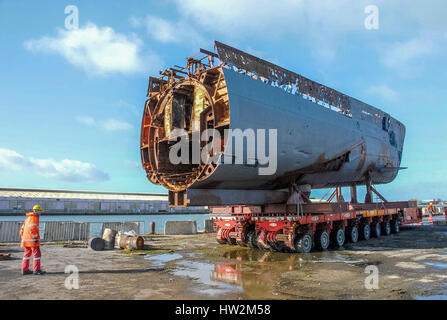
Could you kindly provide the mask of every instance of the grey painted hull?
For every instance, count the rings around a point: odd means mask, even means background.
[[[349,97],[352,113],[348,116],[307,99],[300,94],[292,94],[279,87],[275,87],[230,69],[223,69],[228,91],[230,111],[230,129],[277,129],[277,172],[272,175],[259,175],[257,166],[242,164],[234,164],[220,163],[212,175],[204,180],[195,182],[190,188],[211,189],[279,189],[287,187],[292,180],[300,184],[309,184],[314,188],[355,185],[364,184],[368,172],[374,184],[389,183],[395,179],[400,165],[405,132],[405,126],[380,110]],[[388,124],[386,131],[383,126],[384,116]],[[340,157],[344,158],[341,165],[337,162]]]

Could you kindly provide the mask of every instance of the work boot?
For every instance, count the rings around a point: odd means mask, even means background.
[[[22,270],[22,275],[28,275],[34,273],[29,270]]]
[[[33,274],[36,275],[42,275],[46,273],[47,272],[40,270],[36,270],[38,271],[34,271]]]

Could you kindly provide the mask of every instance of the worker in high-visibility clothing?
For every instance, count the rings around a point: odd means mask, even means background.
[[[34,205],[32,212],[26,213],[27,217],[22,226],[20,231],[21,239],[21,247],[25,248],[22,264],[22,275],[32,274],[39,275],[46,273],[41,270],[41,254],[40,247],[39,224],[39,216],[42,211],[41,205]],[[30,272],[29,267],[31,256],[32,255],[34,256],[33,263],[33,268],[34,272]]]
[[[434,214],[435,212],[435,207],[434,207],[432,202],[429,202],[431,203],[427,206],[427,210],[428,214]]]

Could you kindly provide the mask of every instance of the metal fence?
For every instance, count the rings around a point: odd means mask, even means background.
[[[102,232],[103,234],[105,228],[109,228],[110,229],[115,230],[118,232],[126,232],[133,231],[137,233],[138,235],[140,232],[140,222],[106,222],[102,224]]]
[[[22,222],[14,221],[7,221],[3,222],[0,222],[0,242],[19,242],[21,239],[20,235],[20,231],[22,224]]]
[[[86,222],[45,222],[44,224],[43,239],[46,241],[61,241],[65,240],[70,241],[87,241],[89,234],[90,227],[90,223]]]
[[[73,222],[69,221],[63,222],[58,221],[50,222],[40,222],[40,235],[41,241],[87,241],[90,236],[102,236],[104,229],[109,228],[118,231],[127,232],[132,230],[139,234],[144,226],[144,222]],[[0,221],[0,242],[21,242],[20,231],[23,222],[15,221]]]

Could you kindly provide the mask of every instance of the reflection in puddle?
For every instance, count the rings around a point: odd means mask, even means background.
[[[430,296],[415,296],[413,297],[417,300],[447,300],[447,295],[434,295]]]
[[[364,263],[367,260],[356,258],[358,259],[354,259],[346,255],[341,254],[334,252],[321,252],[319,258],[314,262],[331,263],[335,263],[340,262],[350,264]]]
[[[239,250],[224,251],[221,255],[224,259],[235,260],[239,262],[282,262],[286,261],[297,260],[299,255],[295,254],[289,254],[281,253],[259,250],[252,250],[243,249]],[[307,260],[312,260],[312,256],[309,254],[305,255],[301,257]]]
[[[182,267],[175,270],[173,273],[178,276],[182,276],[191,278],[196,282],[202,285],[196,291],[208,295],[215,295],[233,292],[243,292],[252,299],[265,297],[266,293],[277,295],[274,288],[278,282],[283,281],[286,274],[291,280],[291,282],[310,276],[314,263],[345,263],[349,264],[364,263],[364,259],[353,258],[348,254],[342,254],[331,251],[308,254],[289,254],[258,250],[243,249],[239,250],[220,251],[218,261],[211,263],[207,263],[189,260],[178,261],[176,265]]]
[[[428,261],[430,262],[424,262],[424,264],[434,266],[439,268],[443,268],[443,269],[447,268],[447,263],[432,261]]]
[[[244,270],[243,264],[228,264],[222,263],[214,265],[214,271],[211,275],[213,280],[238,286],[246,294],[252,299],[256,299],[264,297],[270,292],[272,292],[273,285],[281,272],[273,272],[267,269],[262,273]]]
[[[221,294],[238,291],[242,291],[241,287],[230,284],[214,281],[213,277],[215,266],[212,264],[200,262],[188,261],[183,261],[177,264],[185,267],[182,269],[176,269],[174,272],[175,275],[180,276],[192,278],[197,282],[204,285],[197,289],[201,293],[207,295],[214,295]]]
[[[417,300],[447,300],[447,285],[445,282],[440,289],[435,290],[431,290],[429,286],[423,286],[419,288],[425,293],[426,292],[432,295],[423,296],[421,295],[414,295],[413,298]]]
[[[351,245],[350,249],[354,251],[383,251],[390,250],[390,248],[388,247],[382,247],[376,246],[378,247],[368,246],[361,246]]]
[[[162,266],[166,263],[170,261],[181,259],[183,256],[179,254],[173,253],[171,254],[149,255],[145,255],[143,259],[151,261],[153,267],[154,266],[158,266],[156,267]]]
[[[270,263],[279,262],[286,262],[289,266],[289,270],[299,268],[303,262],[316,263],[339,263],[337,262],[352,264],[363,263],[367,260],[364,259],[354,258],[347,254],[343,254],[332,251],[316,252],[305,254],[292,254],[272,252],[260,250],[233,250],[222,253],[222,257],[228,259],[233,259],[242,262],[256,262],[263,263],[272,262]]]

